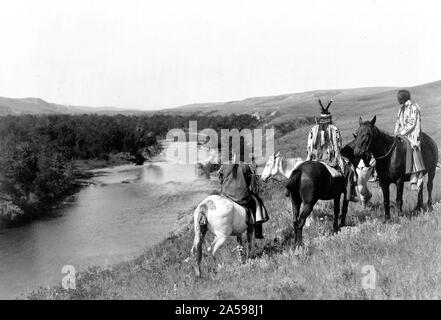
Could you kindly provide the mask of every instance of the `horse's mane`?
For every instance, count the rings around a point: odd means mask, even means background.
[[[385,130],[380,129],[376,126],[373,127],[376,129],[378,135],[383,138],[388,140],[392,140],[394,139],[394,135],[391,134]]]
[[[362,123],[368,126],[374,130],[375,134],[381,138],[385,139],[387,141],[391,142],[395,139],[394,135],[391,134],[385,130],[378,128],[378,126],[374,125],[372,125],[369,121],[365,121],[367,122]]]

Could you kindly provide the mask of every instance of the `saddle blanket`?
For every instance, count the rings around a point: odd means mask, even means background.
[[[269,220],[269,216],[265,206],[264,205],[260,198],[254,194],[252,194],[251,197],[252,204],[251,207],[249,205],[245,205],[241,203],[239,203],[230,197],[223,195],[222,196],[234,202],[242,207],[246,210],[247,214],[247,224],[254,224],[257,222],[265,222]]]
[[[326,167],[331,175],[332,178],[336,178],[344,176],[343,175],[340,171],[332,167],[325,162],[321,161],[318,162],[322,163]]]
[[[316,160],[314,160],[323,164],[328,170],[331,175],[332,178],[342,177],[343,175],[340,171],[332,167],[324,161]],[[298,161],[294,166],[294,170],[301,164],[305,162],[304,160],[302,161]]]
[[[398,139],[402,141],[407,144],[406,151],[406,167],[405,171],[406,175],[425,170],[424,163],[423,159],[422,158],[421,152],[418,152],[412,148],[412,145],[408,137],[402,135],[398,135]]]

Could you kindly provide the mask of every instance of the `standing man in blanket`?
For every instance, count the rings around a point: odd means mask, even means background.
[[[410,181],[412,190],[419,190],[422,185],[425,168],[421,150],[421,113],[420,108],[417,103],[411,101],[410,91],[406,90],[399,90],[397,96],[398,102],[401,106],[398,112],[394,133],[395,136],[402,136],[406,138],[407,145],[406,168],[406,173],[411,175]]]
[[[332,117],[329,108],[333,101],[334,100],[329,101],[327,108],[323,107],[322,100],[318,99],[321,109],[320,117],[316,123],[311,129],[308,136],[306,161],[315,160],[320,161],[337,170],[340,174],[344,176],[347,186],[347,190],[345,197],[350,201],[357,202],[357,196],[355,188],[356,182],[355,170],[348,160],[343,158],[340,152],[342,146],[342,142],[340,130],[333,124]]]

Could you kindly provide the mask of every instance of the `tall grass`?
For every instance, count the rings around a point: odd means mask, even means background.
[[[392,209],[392,223],[383,223],[382,195],[380,189],[371,184],[372,207],[365,209],[357,204],[350,204],[348,216],[348,226],[336,235],[332,234],[332,201],[320,201],[313,212],[314,220],[304,233],[305,247],[296,252],[293,247],[292,213],[290,202],[284,195],[283,184],[271,182],[263,186],[262,194],[272,218],[264,225],[265,239],[255,241],[255,257],[242,265],[239,261],[235,239],[231,239],[218,253],[216,258],[209,256],[205,249],[202,265],[203,275],[201,279],[194,278],[193,262],[189,257],[193,236],[190,211],[185,224],[180,231],[150,249],[136,259],[106,268],[94,267],[80,273],[77,279],[75,290],[65,290],[58,286],[51,288],[41,288],[28,295],[29,299],[399,299],[441,298],[441,222],[441,204],[436,204],[433,213],[422,212],[418,214],[412,210],[416,203],[416,193],[406,189],[404,211],[400,216]],[[377,273],[376,289],[365,289],[361,285],[363,265],[372,265]],[[437,178],[434,189],[435,202],[441,199],[441,179]],[[213,238],[208,236],[206,244]]]

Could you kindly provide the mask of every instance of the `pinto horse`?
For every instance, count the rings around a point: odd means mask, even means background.
[[[367,183],[374,170],[374,166],[366,166],[363,160],[361,160],[356,164],[353,148],[355,145],[355,139],[341,149],[341,154],[349,160],[356,167],[357,179],[357,183],[356,187],[361,203],[366,207],[372,196],[372,194],[368,188]],[[261,180],[266,181],[270,178],[274,178],[281,175],[282,179],[278,181],[288,180],[295,168],[305,161],[305,160],[299,157],[293,158],[285,158],[278,153],[270,156],[267,161],[261,175]],[[287,190],[287,196],[289,196],[289,192]]]
[[[359,127],[355,134],[355,140],[354,157],[363,159],[365,163],[369,162],[366,157],[372,154],[376,161],[376,169],[383,195],[385,215],[386,220],[390,220],[390,198],[389,187],[392,182],[397,186],[396,201],[399,212],[402,212],[404,182],[409,180],[409,176],[405,174],[406,170],[406,161],[407,143],[399,138],[390,135],[382,131],[375,126],[376,116],[370,121],[363,122],[361,116],[359,120]],[[421,136],[421,149],[426,171],[428,178],[427,185],[428,197],[427,206],[429,210],[432,210],[432,195],[433,181],[438,160],[438,148],[433,139],[423,132]],[[421,210],[423,203],[423,190],[422,186],[418,193],[417,211]]]
[[[236,236],[239,246],[239,255],[241,254],[242,242],[242,235],[246,230],[248,243],[246,254],[248,259],[250,257],[252,248],[252,240],[254,232],[254,224],[247,225],[247,213],[245,208],[226,197],[218,195],[210,195],[201,202],[194,211],[194,241],[190,252],[192,257],[196,257],[195,273],[197,277],[201,277],[202,246],[207,230],[216,236],[207,250],[214,256],[217,251],[225,242],[231,236]]]

